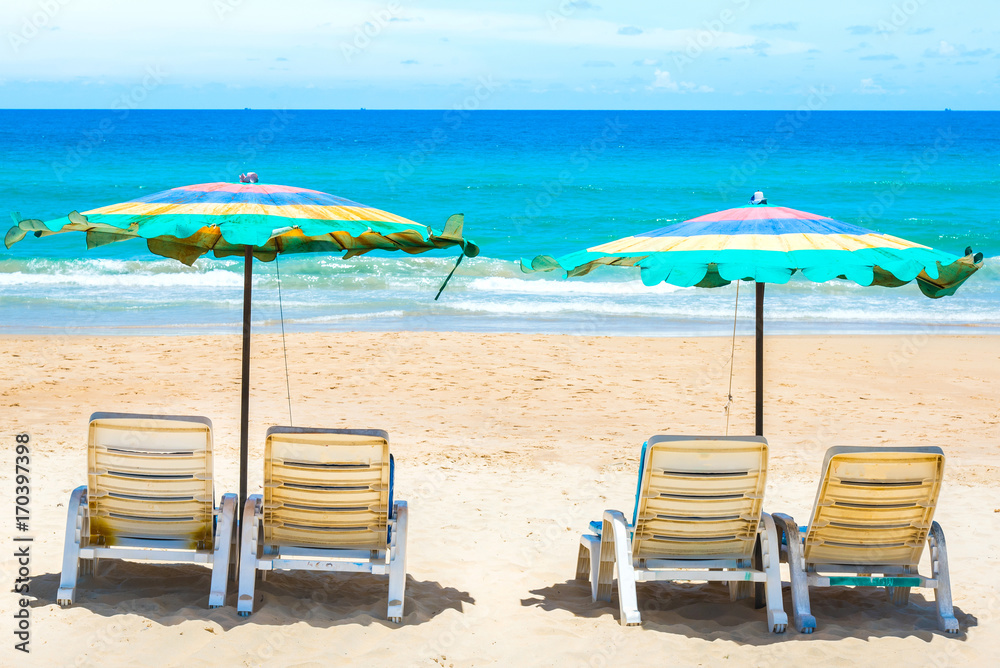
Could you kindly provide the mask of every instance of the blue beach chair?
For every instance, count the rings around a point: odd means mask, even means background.
[[[788,562],[795,624],[800,631],[810,634],[816,625],[809,601],[809,588],[839,586],[885,587],[892,602],[900,606],[907,605],[911,587],[934,588],[939,628],[949,633],[958,633],[959,627],[953,611],[946,546],[943,531],[933,518],[943,477],[944,455],[938,447],[856,447],[842,446],[829,449],[824,459],[822,477],[809,523],[801,529],[789,515],[773,515],[781,541],[782,560]],[[931,578],[920,575],[917,569],[926,543],[930,551]]]
[[[633,519],[630,525],[620,510],[605,510],[602,521],[590,523],[593,533],[581,536],[576,578],[590,581],[593,600],[611,601],[616,571],[621,625],[640,625],[641,619],[637,604],[636,581],[728,581],[732,600],[748,597],[758,583],[764,586],[769,632],[784,633],[788,619],[782,605],[778,541],[774,521],[761,510],[767,470],[767,443],[763,437],[654,436],[643,446]]]

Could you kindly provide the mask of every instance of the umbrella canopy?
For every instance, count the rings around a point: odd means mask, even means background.
[[[916,280],[923,294],[934,299],[950,295],[982,266],[982,254],[966,249],[964,258],[834,219],[785,207],[768,206],[759,192],[753,198],[763,203],[720,211],[652,231],[619,239],[560,257],[542,255],[520,262],[524,272],[562,270],[568,277],[585,275],[600,265],[639,267],[643,283],[649,286],[664,282],[683,287],[720,287],[736,280],[756,281],[756,422],[757,434],[763,435],[763,304],[765,283],[786,284],[797,271],[816,283],[842,278],[864,286],[898,287]]]
[[[38,237],[72,231],[86,232],[88,248],[134,238],[146,239],[149,250],[155,254],[176,259],[188,265],[210,251],[217,257],[245,255],[246,247],[251,245],[254,258],[271,261],[279,253],[330,252],[346,251],[345,258],[365,253],[375,249],[420,253],[428,250],[458,245],[470,258],[479,254],[476,244],[462,238],[463,216],[459,214],[449,218],[440,234],[426,226],[387,212],[319,191],[281,185],[220,182],[183,186],[122,203],[103,207],[46,222],[20,219],[15,213],[15,224],[4,239],[8,248],[32,232]]]
[[[797,272],[818,283],[836,278],[847,279],[864,286],[898,287],[916,279],[922,292],[933,299],[951,294],[981,266],[981,254],[974,259],[968,250],[965,258],[851,224],[785,207],[750,205],[701,216],[670,226],[620,239],[555,259],[546,255],[522,261],[523,271],[563,269],[570,276],[585,275],[599,265],[639,266],[643,283],[650,286],[663,282],[684,287],[720,287],[736,280],[784,284]]]
[[[479,247],[462,236],[464,218],[462,214],[450,216],[441,232],[399,216],[323,192],[288,186],[257,183],[257,175],[252,173],[238,183],[219,182],[178,187],[125,202],[78,213],[47,222],[14,216],[15,224],[4,237],[7,249],[30,233],[38,237],[75,231],[85,233],[88,249],[127,239],[145,238],[149,251],[190,265],[210,251],[217,257],[240,255],[245,257],[241,407],[241,449],[240,514],[241,521],[247,494],[248,434],[252,258],[271,262],[279,253],[344,252],[344,259],[375,250],[399,250],[413,254],[439,248],[461,246],[462,257],[479,255]]]

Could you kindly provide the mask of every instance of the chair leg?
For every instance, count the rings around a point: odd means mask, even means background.
[[[408,510],[407,501],[396,501],[394,505],[394,526],[392,540],[393,546],[390,552],[388,606],[387,616],[390,622],[401,623],[403,618],[406,574],[406,553]]]
[[[887,596],[893,605],[899,607],[903,607],[908,606],[911,589],[910,587],[904,587],[888,586],[886,588]],[[905,567],[903,572],[908,573],[912,572],[910,567]]]
[[[949,569],[945,537],[942,529],[936,521],[932,523],[928,538],[931,554],[932,577],[937,580],[937,586],[935,590],[935,598],[937,606],[937,613],[940,629],[948,633],[957,634],[959,630],[958,622],[954,615],[952,600]]]
[[[586,536],[582,536],[579,548],[575,577],[575,580],[590,581],[591,563],[591,549],[589,543],[584,541]]]
[[[577,569],[577,579],[584,579],[590,582],[592,601],[596,602],[598,598],[598,585],[600,578],[601,548],[601,537],[590,534],[581,535]]]
[[[784,633],[787,627],[788,621],[787,615],[783,609],[780,566],[780,554],[778,543],[777,532],[774,521],[770,515],[762,512],[757,544],[755,551],[759,555],[758,559],[761,568],[766,574],[764,585],[766,600],[768,628],[771,633]]]
[[[763,558],[764,546],[762,544],[764,537],[760,532],[758,526],[758,535],[755,543],[752,561],[752,565],[755,570],[764,571],[764,562]],[[766,598],[765,583],[759,582],[753,582],[754,606],[755,609],[765,608],[767,604]],[[773,557],[780,564],[780,547],[779,553]]]
[[[257,571],[257,536],[262,505],[262,496],[256,493],[248,498],[245,505],[242,532],[241,552],[239,563],[239,582],[237,606],[238,616],[247,616],[253,611],[254,593]]]
[[[628,531],[628,526],[623,514],[619,511],[608,510],[604,513],[601,539],[599,581],[599,598],[610,602],[615,567],[617,567],[620,616],[619,622],[624,626],[633,626],[641,624],[641,618],[637,605],[637,598],[635,576],[632,560],[631,542]]]
[[[235,514],[237,503],[236,494],[224,494],[221,500],[213,551],[211,584],[209,602],[209,607],[214,609],[224,605],[227,597],[230,554],[234,530]]]
[[[732,580],[727,582],[731,602],[747,599],[754,591],[753,586],[755,583],[743,580]],[[747,568],[748,564],[741,564],[741,568]]]
[[[805,568],[802,540],[796,523],[790,516],[776,513],[771,516],[775,526],[777,537],[784,541],[790,574],[790,582],[794,612],[794,619],[797,630],[805,634],[811,634],[816,628],[816,619],[811,613],[807,575]]]
[[[85,539],[83,534],[86,524],[86,516],[89,509],[87,498],[87,486],[81,486],[73,490],[67,509],[67,521],[65,533],[63,562],[60,583],[57,594],[57,601],[60,606],[67,607],[74,602],[76,588],[80,566],[80,548]]]

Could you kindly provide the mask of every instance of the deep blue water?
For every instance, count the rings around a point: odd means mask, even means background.
[[[960,254],[967,245],[987,255],[987,265],[952,297],[933,301],[922,297],[914,284],[893,290],[801,281],[768,288],[768,317],[774,331],[994,331],[1000,324],[1000,225],[1000,112],[920,112],[286,111],[24,111],[0,110],[0,208],[46,220],[186,184],[235,179],[241,171],[256,171],[264,182],[301,186],[340,195],[437,227],[452,213],[466,213],[466,235],[480,243],[484,256],[464,262],[440,302],[431,301],[456,252],[442,251],[415,257],[381,254],[342,261],[332,256],[282,258],[284,317],[292,329],[422,329],[634,334],[725,333],[732,325],[735,289],[644,288],[635,270],[611,269],[577,281],[520,274],[516,259],[541,253],[557,255],[743,203],[755,189],[763,189],[770,202],[822,214]],[[193,269],[150,255],[139,241],[86,250],[82,235],[26,240],[0,255],[0,332],[233,332],[240,318],[240,262],[202,258]],[[258,265],[256,312],[263,328],[276,326],[277,306],[273,264]],[[749,290],[740,297],[750,316]]]

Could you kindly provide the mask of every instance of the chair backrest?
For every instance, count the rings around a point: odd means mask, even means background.
[[[386,550],[391,500],[390,454],[387,432],[380,430],[367,430],[273,427],[266,434],[264,472],[263,541],[266,546]]]
[[[88,441],[88,494],[90,537],[91,544],[110,546],[132,544],[136,541],[163,541],[163,546],[211,550],[213,546],[214,509],[212,424],[207,418],[196,416],[170,416],[120,413],[94,413],[90,419]]]
[[[761,436],[706,437],[702,436],[654,436],[646,443],[641,463],[633,542],[633,558],[720,559],[749,559],[752,555],[760,518],[767,470],[767,441]]]
[[[944,455],[939,447],[859,447],[843,446],[828,449],[823,464],[823,473],[805,540],[804,554],[807,564],[886,565],[917,566],[933,519],[943,475]]]

